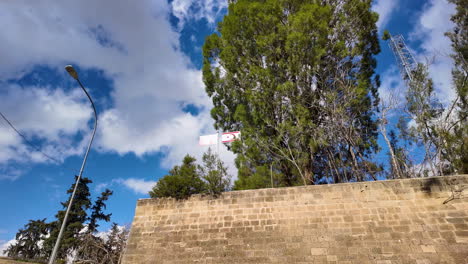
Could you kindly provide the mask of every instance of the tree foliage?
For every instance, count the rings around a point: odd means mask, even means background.
[[[224,192],[228,190],[230,186],[230,176],[228,175],[227,168],[224,164],[222,160],[209,148],[207,152],[203,154],[202,161],[204,165],[199,165],[198,170],[200,176],[204,182],[205,188],[205,193],[213,196],[217,196]]]
[[[452,31],[446,33],[452,42],[454,65],[452,72],[454,88],[456,92],[456,98],[448,104],[443,104],[438,101],[434,89],[433,82],[428,73],[430,63],[423,64],[419,63],[411,73],[412,77],[407,79],[406,105],[405,106],[406,114],[400,118],[404,121],[399,123],[400,137],[406,142],[413,143],[424,148],[424,159],[419,166],[419,171],[411,174],[414,176],[443,175],[468,172],[468,127],[468,109],[467,100],[468,86],[467,82],[468,74],[468,66],[467,61],[468,53],[466,28],[468,23],[466,8],[468,2],[464,0],[450,0],[456,7],[456,12],[451,19],[455,25]],[[400,166],[396,166],[395,157],[390,146],[390,150],[392,171],[398,175]],[[382,39],[387,40],[392,36],[386,31]],[[451,87],[443,87],[448,90]],[[381,127],[382,131],[386,127]]]
[[[170,170],[168,175],[166,175],[158,181],[154,187],[150,192],[150,196],[154,198],[165,197],[172,197],[178,199],[185,199],[189,197],[194,194],[202,193],[204,190],[204,184],[197,172],[196,158],[186,155],[183,160],[182,164],[180,166],[176,166]]]
[[[29,223],[25,225],[23,229],[19,229],[15,237],[16,243],[11,245],[6,249],[4,253],[7,253],[7,256],[15,258],[31,260],[41,260],[44,256],[40,246],[39,247],[39,242],[44,240],[45,236],[49,233],[50,225],[46,222],[46,218],[41,220],[29,220]]]
[[[175,167],[169,171],[169,174],[160,179],[149,193],[151,197],[155,198],[168,197],[179,199],[185,199],[194,194],[206,194],[216,196],[229,189],[230,181],[230,177],[227,172],[227,168],[217,155],[213,153],[210,148],[203,156],[202,161],[202,165],[197,165],[195,158],[188,155],[185,156],[181,165]]]
[[[106,209],[106,205],[105,203],[113,193],[111,190],[107,189],[105,191],[100,194],[102,195],[98,197],[91,209],[92,210],[91,215],[88,220],[89,222],[87,226],[87,232],[90,233],[96,233],[98,226],[99,228],[98,221],[102,221],[109,222],[112,214],[105,214],[104,211]]]
[[[446,34],[452,42],[453,53],[452,58],[454,59],[455,65],[452,71],[453,81],[457,95],[455,102],[458,108],[458,120],[452,125],[453,133],[446,133],[447,138],[446,142],[448,151],[450,155],[454,171],[458,173],[468,173],[468,148],[468,34],[467,30],[468,26],[468,16],[466,8],[468,5],[468,0],[448,0],[456,6],[456,12],[451,19],[455,26],[452,31]]]
[[[65,259],[71,252],[75,250],[79,244],[79,234],[84,228],[85,223],[88,218],[87,210],[91,207],[92,203],[90,198],[91,194],[88,185],[93,182],[84,176],[79,182],[68,218],[66,227],[64,231],[63,235],[57,255],[57,259]],[[63,210],[58,211],[55,221],[51,223],[51,230],[50,235],[44,242],[44,249],[47,254],[45,255],[50,255],[57,239],[65,214],[68,205],[70,201],[70,197],[66,202],[62,202]],[[76,183],[73,183],[67,192],[71,197]]]
[[[106,242],[96,235],[99,221],[110,221],[111,214],[106,214],[104,211],[106,207],[106,202],[113,192],[107,189],[97,198],[94,204],[91,199],[91,195],[88,185],[93,182],[87,178],[82,178],[78,185],[61,242],[57,256],[57,263],[66,263],[67,257],[74,256],[79,259],[95,259],[102,260],[104,255],[97,249],[96,245]],[[8,256],[16,259],[31,260],[38,262],[43,262],[49,258],[56,241],[70,198],[65,202],[61,203],[64,209],[57,212],[55,221],[47,223],[46,219],[38,220],[30,220],[24,228],[19,230],[16,236],[16,242],[4,251]],[[70,197],[76,184],[73,183],[67,191]],[[106,261],[93,263],[118,263]]]
[[[378,148],[376,143],[377,129],[372,110],[377,103],[378,78],[374,78],[376,63],[374,56],[380,51],[376,28],[377,14],[370,10],[371,1],[350,0],[310,1],[272,0],[258,1],[239,0],[230,3],[228,13],[218,27],[219,33],[207,37],[203,49],[204,60],[203,77],[208,95],[212,98],[214,106],[211,113],[215,121],[215,127],[228,131],[243,130],[243,140],[232,145],[232,150],[237,154],[238,180],[235,184],[236,189],[247,189],[253,187],[268,187],[272,171],[281,175],[277,180],[277,186],[289,186],[301,184],[314,184],[324,181],[340,182],[375,177],[376,169],[368,159]]]
[[[80,245],[77,252],[74,263],[81,264],[118,264],[123,253],[128,235],[128,228],[124,227],[120,227],[115,223],[113,223],[109,232],[104,237],[100,236],[95,236],[90,233],[86,233],[82,236]]]

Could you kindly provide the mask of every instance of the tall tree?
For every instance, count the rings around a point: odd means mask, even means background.
[[[88,185],[93,182],[85,177],[80,180],[69,214],[66,227],[61,241],[59,250],[57,255],[57,259],[64,260],[66,259],[67,255],[77,248],[79,244],[79,237],[80,231],[82,231],[87,220],[87,210],[90,209],[92,203],[90,199],[90,193]],[[66,209],[70,201],[70,197],[66,202],[61,203],[64,209],[59,211],[56,215],[57,220],[51,223],[51,230],[50,235],[44,242],[44,249],[47,255],[49,256],[53,248],[59,233],[60,228],[65,215]],[[71,187],[67,191],[68,194],[72,194],[75,186],[74,182]]]
[[[40,243],[45,237],[48,233],[50,225],[46,223],[46,219],[45,218],[41,220],[29,220],[29,223],[24,226],[24,228],[19,230],[16,235],[16,243],[11,245],[4,251],[9,257],[30,260],[39,260],[43,258],[42,251],[40,245]]]
[[[109,263],[103,257],[107,251],[104,249],[104,241],[96,233],[99,226],[98,221],[110,221],[111,214],[106,214],[104,211],[106,207],[106,202],[113,192],[107,189],[99,196],[91,208],[90,194],[88,184],[93,182],[87,178],[82,178],[79,183],[73,204],[71,208],[64,235],[62,239],[58,255],[58,262],[65,263],[67,256],[74,256],[76,260],[87,260],[91,259],[97,263]],[[35,221],[31,220],[24,228],[19,230],[16,237],[17,243],[13,244],[5,251],[10,257],[38,261],[43,261],[49,257],[56,240],[66,211],[61,209],[56,216],[57,220],[51,223],[46,223],[44,219]],[[74,183],[67,191],[68,195],[72,193],[75,186]],[[62,203],[64,209],[68,206],[69,201]],[[90,211],[89,218],[87,211]]]
[[[415,125],[410,128],[410,134],[415,141],[424,147],[425,153],[423,164],[428,164],[433,175],[436,176],[442,173],[442,154],[443,148],[441,142],[440,132],[440,127],[436,122],[442,115],[444,108],[442,104],[437,99],[434,92],[433,82],[428,73],[428,68],[427,64],[419,63],[413,74],[413,78],[408,84],[408,89],[406,95],[406,109],[409,117],[415,121]]]
[[[270,186],[270,175],[273,170],[282,175],[277,184],[283,186],[318,183],[322,181],[334,181],[363,180],[367,177],[375,177],[376,167],[368,159],[377,149],[377,125],[373,117],[373,110],[377,103],[378,78],[373,79],[376,62],[374,56],[380,52],[376,28],[377,14],[371,11],[371,0],[329,0],[325,1],[261,0],[254,1],[240,0],[229,3],[229,12],[218,25],[219,32],[208,37],[203,48],[204,61],[203,68],[203,77],[208,95],[212,98],[214,106],[211,112],[216,128],[226,130],[243,130],[243,141],[232,144],[232,150],[237,154],[238,180],[234,186],[238,189],[265,187]]]
[[[204,183],[200,177],[197,171],[196,158],[186,155],[183,160],[182,164],[180,166],[176,166],[169,171],[169,174],[160,179],[149,193],[152,198],[167,197],[172,197],[178,199],[185,199],[189,197],[194,194],[203,193],[204,191]]]
[[[455,65],[452,71],[453,81],[457,93],[457,97],[455,101],[458,107],[458,118],[451,127],[453,132],[448,134],[447,144],[449,149],[448,151],[451,155],[454,171],[458,173],[468,173],[468,152],[465,150],[468,149],[468,31],[468,14],[467,10],[468,0],[448,0],[456,6],[456,12],[451,19],[455,26],[452,31],[446,34],[452,42],[453,53],[452,58],[454,59]]]

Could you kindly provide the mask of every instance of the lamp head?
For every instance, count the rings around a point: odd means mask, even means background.
[[[73,67],[72,65],[68,65],[66,66],[65,67],[66,71],[68,72],[70,76],[76,80],[78,80],[78,75],[76,71]]]

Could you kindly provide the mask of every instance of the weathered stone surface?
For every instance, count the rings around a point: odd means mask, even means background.
[[[4,257],[0,257],[0,264],[36,264],[32,262],[30,262],[18,261],[14,260]]]
[[[457,176],[356,183],[228,192],[217,199],[195,196],[185,201],[177,201],[173,199],[144,199],[138,201],[128,244],[123,260],[124,264],[143,263],[336,263],[360,264],[365,263],[393,264],[444,263],[468,263],[468,175]]]

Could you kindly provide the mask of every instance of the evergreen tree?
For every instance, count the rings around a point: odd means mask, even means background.
[[[29,220],[29,223],[24,226],[24,229],[19,230],[16,235],[16,243],[11,245],[4,251],[9,257],[17,259],[36,260],[40,260],[44,258],[39,244],[45,237],[48,233],[49,229],[49,226],[46,222],[45,218],[41,220]]]
[[[458,118],[450,126],[450,133],[445,133],[448,151],[447,152],[450,156],[453,166],[453,170],[457,173],[468,173],[468,148],[468,34],[467,30],[468,26],[468,14],[467,10],[468,0],[450,0],[448,1],[456,5],[456,12],[451,19],[455,26],[453,30],[446,34],[452,42],[453,53],[452,58],[454,59],[455,65],[452,71],[453,81],[457,94],[455,102],[458,108]]]
[[[448,0],[456,6],[456,12],[451,19],[455,26],[452,31],[447,33],[447,35],[452,42],[452,46],[454,53],[451,55],[455,62],[455,66],[452,72],[456,90],[459,98],[460,116],[461,119],[466,120],[468,113],[468,31],[468,14],[467,10],[468,2],[467,0]]]
[[[209,148],[207,152],[203,154],[202,160],[203,162],[203,166],[199,166],[199,172],[201,177],[205,183],[205,192],[211,195],[216,196],[229,189],[230,182],[230,178],[227,172],[227,169],[222,160]]]
[[[111,214],[103,213],[106,206],[105,202],[109,199],[113,192],[107,189],[99,196],[91,208],[90,194],[88,184],[93,182],[87,178],[82,178],[80,182],[70,211],[66,229],[62,238],[58,255],[58,262],[65,263],[67,255],[74,255],[76,261],[92,260],[97,262],[82,262],[85,263],[111,263],[104,259],[107,253],[104,247],[105,241],[96,234],[98,225],[98,221],[110,221]],[[62,203],[64,210],[59,211],[56,216],[57,220],[51,223],[45,223],[46,219],[33,221],[32,219],[24,228],[19,230],[16,236],[17,242],[9,247],[5,252],[9,257],[39,261],[43,261],[50,256],[52,249],[55,244],[65,212],[69,201]],[[74,183],[67,192],[69,194],[73,193]],[[91,210],[89,218],[87,211]],[[118,254],[114,252],[111,254]]]
[[[106,214],[102,211],[107,208],[106,207],[105,200],[106,202],[113,193],[111,190],[107,189],[105,191],[100,194],[102,195],[98,197],[91,209],[92,210],[91,215],[88,220],[89,220],[87,227],[88,233],[92,233],[96,232],[98,225],[98,221],[102,221],[109,222],[112,214]]]
[[[80,231],[82,231],[87,220],[87,210],[90,209],[92,203],[90,199],[90,193],[88,185],[93,182],[85,177],[80,180],[68,218],[67,222],[60,245],[57,256],[57,260],[65,260],[68,254],[75,250],[79,244],[79,239]],[[50,235],[44,242],[44,249],[47,256],[49,256],[56,242],[65,213],[70,200],[70,198],[65,202],[61,203],[64,209],[59,211],[56,215],[57,220],[51,223],[51,230]],[[68,194],[72,194],[75,186],[74,182],[71,187],[67,191]]]
[[[413,78],[409,83],[406,95],[406,110],[411,118],[414,120],[416,125],[411,127],[409,130],[413,140],[424,147],[425,151],[425,156],[423,164],[429,164],[433,176],[439,175],[442,171],[441,167],[442,161],[442,155],[443,147],[441,142],[440,131],[437,120],[440,119],[444,109],[442,105],[438,101],[435,96],[434,91],[433,82],[428,73],[428,66],[420,63],[412,74],[413,74]]]
[[[371,11],[371,1],[351,0],[309,1],[271,0],[253,1],[241,0],[230,2],[228,13],[218,27],[220,32],[207,37],[203,49],[203,77],[208,95],[212,98],[214,106],[211,112],[216,128],[229,131],[242,130],[244,140],[233,143],[232,149],[237,155],[236,165],[240,171],[235,186],[236,190],[269,186],[272,170],[281,175],[276,186],[290,186],[302,184],[314,184],[324,181],[340,182],[375,177],[376,167],[368,160],[378,148],[376,141],[377,125],[373,117],[373,110],[377,103],[378,78],[373,79],[376,62],[374,56],[380,52],[376,28],[377,14]]]
[[[160,179],[149,193],[152,198],[168,197],[172,197],[178,199],[185,199],[189,197],[194,194],[203,193],[205,189],[204,188],[204,184],[197,171],[196,158],[186,155],[183,160],[182,165],[176,166],[168,172],[169,174]]]

